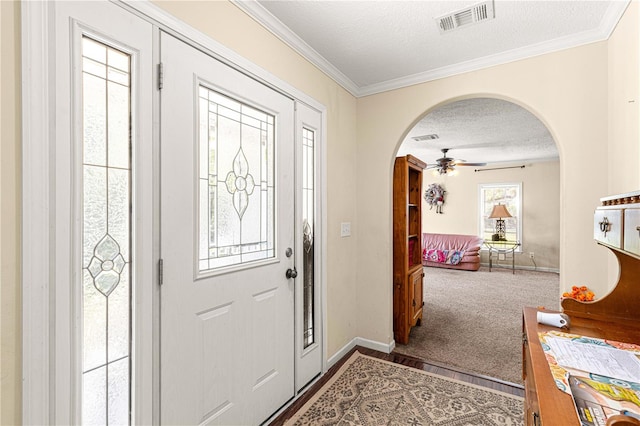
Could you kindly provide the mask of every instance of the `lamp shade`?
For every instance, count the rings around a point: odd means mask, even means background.
[[[489,218],[496,219],[509,217],[513,217],[512,216],[507,210],[505,205],[501,204],[493,205],[493,209],[489,217]]]

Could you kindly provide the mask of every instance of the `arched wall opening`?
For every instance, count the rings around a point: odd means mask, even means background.
[[[480,235],[479,185],[520,184],[520,217],[507,220],[508,226],[520,234],[509,238],[518,240],[521,245],[516,249],[515,264],[518,269],[558,272],[560,268],[559,259],[560,233],[560,164],[557,145],[547,127],[528,109],[510,100],[485,94],[442,102],[424,114],[406,132],[396,148],[395,156],[413,155],[428,164],[428,168],[423,173],[423,191],[430,183],[438,184],[446,190],[443,206],[435,210],[423,201],[422,233],[479,235],[486,239],[488,235]],[[449,148],[448,157],[474,162],[486,162],[486,166],[465,167],[460,165],[454,168],[454,175],[438,174],[435,160],[443,156],[442,148]],[[439,139],[415,141],[414,136],[433,135]],[[486,229],[493,228],[492,220],[484,220],[482,224]],[[482,263],[488,263],[488,255],[482,251]]]
[[[606,294],[609,283],[607,257],[592,241],[592,212],[602,195],[607,193],[608,167],[602,156],[602,141],[607,141],[607,80],[606,65],[594,64],[593,57],[606,57],[606,45],[594,44],[577,49],[506,64],[358,99],[357,118],[358,165],[356,186],[357,190],[357,335],[381,344],[380,348],[393,349],[392,288],[392,183],[393,163],[400,145],[409,131],[423,116],[448,103],[475,97],[489,97],[508,101],[523,107],[539,119],[547,128],[556,142],[560,156],[560,251],[561,289],[579,283],[596,289],[596,294]]]
[[[517,271],[513,277],[510,270],[487,270],[488,251],[481,251],[482,271],[456,271],[432,267],[423,268],[423,287],[419,287],[424,297],[421,326],[412,329],[409,342],[405,342],[402,334],[396,334],[396,352],[518,383],[521,369],[516,355],[522,304],[559,309],[558,275],[539,272],[559,272],[560,226],[560,163],[555,142],[546,126],[527,109],[511,101],[484,94],[441,102],[420,116],[402,135],[391,159],[409,154],[425,162],[429,167],[423,171],[422,207],[422,232],[438,234],[458,234],[488,238],[479,229],[482,215],[479,186],[484,185],[516,184],[520,187],[518,211],[510,210],[518,219],[508,219],[520,231],[517,240],[522,244],[513,256]],[[434,166],[444,147],[451,148],[446,156],[471,162],[488,162],[486,166],[455,166],[455,175],[439,174]],[[423,198],[426,187],[434,182],[446,189],[445,202],[440,211],[429,207]],[[470,344],[478,350],[473,357],[466,356]],[[491,325],[486,315],[500,318],[499,323]],[[491,330],[499,330],[500,337],[493,340]],[[438,138],[415,141],[426,134]],[[501,367],[493,369],[496,359],[501,359]],[[465,269],[473,264],[464,262],[459,267]],[[394,270],[394,288],[399,278]],[[474,323],[474,332],[469,332],[469,323]],[[439,246],[427,246],[423,249],[444,248]],[[413,295],[412,284],[408,283],[409,293]],[[395,198],[392,183],[390,198]],[[510,262],[499,262],[505,268]],[[483,225],[494,221],[484,219]],[[533,260],[530,253],[537,254]]]

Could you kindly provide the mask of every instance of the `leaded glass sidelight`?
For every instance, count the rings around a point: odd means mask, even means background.
[[[82,349],[82,424],[130,424],[130,378],[131,338],[130,333],[131,303],[131,190],[131,118],[130,55],[85,36],[82,40],[82,114],[83,140],[82,144],[83,194]]]
[[[302,181],[303,187],[302,191],[303,239],[303,335],[304,349],[315,342],[314,313],[314,246],[315,202],[314,179],[315,172],[314,153],[315,131],[303,127],[302,148],[303,161],[302,164]]]
[[[205,271],[274,257],[274,116],[200,85],[199,95],[199,271]]]

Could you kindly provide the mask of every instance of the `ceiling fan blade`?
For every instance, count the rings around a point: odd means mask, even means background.
[[[467,162],[459,162],[461,163],[456,163],[455,166],[485,166],[488,164],[479,162],[475,163]]]

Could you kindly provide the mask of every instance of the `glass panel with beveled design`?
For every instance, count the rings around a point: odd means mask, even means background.
[[[83,157],[82,192],[83,196],[82,311],[82,420],[84,424],[130,424],[130,405],[131,309],[131,259],[130,255],[131,237],[131,118],[130,55],[85,36],[82,41],[82,95]]]
[[[274,161],[274,116],[200,85],[199,90],[199,151],[198,165],[199,173],[199,250],[198,271],[205,271],[274,257],[274,181],[273,177]]]
[[[303,127],[302,149],[303,159],[302,165],[303,185],[302,192],[303,240],[303,334],[304,349],[315,342],[314,311],[314,236],[315,214],[315,194],[314,187],[315,165],[315,158],[314,153],[315,131]]]

